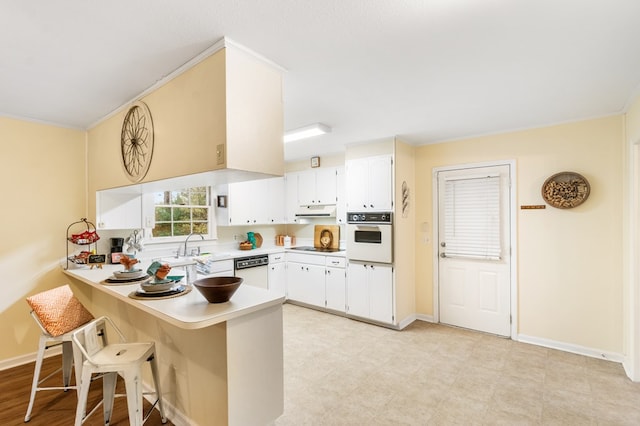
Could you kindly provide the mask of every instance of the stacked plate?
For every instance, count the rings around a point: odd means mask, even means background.
[[[134,280],[142,278],[146,276],[147,275],[146,271],[144,271],[140,269],[133,269],[135,270],[121,271],[114,271],[113,274],[116,279],[125,279]]]
[[[172,289],[172,287],[177,283],[173,280],[166,279],[161,281],[152,280],[141,283],[140,286],[145,292],[150,293],[164,292]]]

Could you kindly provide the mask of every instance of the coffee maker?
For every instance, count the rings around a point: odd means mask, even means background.
[[[110,238],[110,245],[111,243],[110,253],[122,253],[123,249],[124,242],[124,238]],[[113,260],[113,256],[110,256],[110,263],[114,263]],[[117,263],[119,262],[114,262]]]

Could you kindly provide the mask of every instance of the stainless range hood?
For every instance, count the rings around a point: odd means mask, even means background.
[[[300,218],[327,217],[336,217],[336,205],[309,205],[307,206],[301,206],[296,213],[295,216]]]

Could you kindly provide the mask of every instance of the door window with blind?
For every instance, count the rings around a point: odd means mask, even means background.
[[[502,251],[501,244],[501,221],[500,176],[490,176],[459,178],[449,178],[444,183],[444,239],[444,246],[442,252],[445,257],[456,257],[492,260],[500,260]]]

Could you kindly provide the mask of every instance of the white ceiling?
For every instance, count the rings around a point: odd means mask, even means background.
[[[0,0],[0,115],[86,129],[128,102],[168,74],[225,36],[285,68],[284,82],[285,130],[321,121],[334,129],[331,134],[287,144],[285,151],[287,161],[342,151],[347,144],[395,136],[415,145],[622,113],[640,84],[640,1],[634,0],[252,0],[237,1],[219,0]]]

